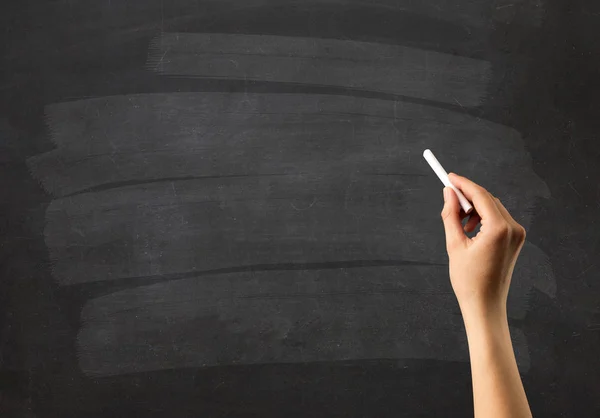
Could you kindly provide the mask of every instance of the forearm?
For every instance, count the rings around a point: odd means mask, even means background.
[[[488,307],[484,309],[472,308],[463,310],[470,354],[475,414],[476,418],[519,418],[532,417],[516,363],[510,336],[506,312],[504,308],[491,309]]]

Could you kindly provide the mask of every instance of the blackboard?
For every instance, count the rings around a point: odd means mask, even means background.
[[[468,354],[462,319],[450,287],[440,218],[442,188],[420,155],[431,147],[446,167],[481,182],[498,196],[529,232],[509,296],[509,317],[515,354],[535,416],[596,416],[599,412],[600,287],[596,257],[600,249],[599,122],[600,7],[591,1],[426,0],[323,0],[303,2],[281,0],[67,1],[43,2],[30,0],[1,5],[3,75],[0,81],[1,240],[0,325],[0,410],[4,416],[27,417],[222,417],[308,417],[467,416],[472,413]]]

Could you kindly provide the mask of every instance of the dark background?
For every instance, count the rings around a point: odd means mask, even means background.
[[[226,14],[229,3],[181,1],[171,2],[141,2],[27,1],[4,3],[0,6],[2,73],[0,81],[0,257],[0,410],[5,417],[124,416],[467,416],[472,413],[469,364],[429,360],[376,360],[228,366],[141,373],[97,379],[84,376],[79,369],[74,345],[81,307],[95,290],[76,286],[60,288],[53,283],[43,232],[45,210],[51,199],[29,173],[25,159],[52,149],[43,119],[45,105],[88,97],[146,92],[179,91],[263,91],[261,83],[210,81],[190,84],[184,80],[160,80],[144,71],[149,43],[161,30],[254,33],[341,38],[430,47],[439,43],[432,31],[429,39],[420,32],[420,21],[408,12],[384,13],[368,6],[347,7],[304,3],[300,6],[276,5]],[[480,117],[515,128],[522,134],[537,174],[549,186],[552,198],[539,207],[527,237],[550,257],[558,287],[555,300],[540,293],[533,294],[526,318],[520,324],[530,348],[531,368],[522,378],[535,416],[598,416],[600,412],[600,291],[598,255],[600,248],[600,144],[597,137],[600,130],[600,6],[593,0],[547,1],[540,25],[528,24],[528,11],[516,4],[513,17],[490,22],[484,30],[466,27],[470,42],[443,43],[442,51],[498,61],[487,102],[477,110]],[[286,87],[293,93],[300,87]]]

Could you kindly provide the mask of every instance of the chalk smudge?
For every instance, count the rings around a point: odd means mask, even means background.
[[[469,361],[461,318],[447,280],[439,282],[439,276],[426,269],[410,267],[298,272],[268,272],[182,280],[119,292],[90,301],[82,313],[82,328],[78,338],[78,355],[81,368],[88,375],[101,376],[185,367],[205,367],[230,364],[284,363],[385,358],[433,358],[451,361]],[[511,329],[519,362],[524,371],[530,366],[524,335],[519,329]]]
[[[466,107],[480,105],[491,76],[491,64],[485,61],[415,48],[375,43],[329,39],[258,35],[172,33],[164,33],[152,43],[148,64],[149,69],[167,75],[230,79],[255,80],[344,87],[372,91],[392,93],[453,104],[457,101]]]

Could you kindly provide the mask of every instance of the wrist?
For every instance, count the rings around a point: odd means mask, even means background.
[[[497,331],[502,330],[508,330],[508,319],[507,315],[506,304],[499,302],[495,303],[487,301],[471,301],[468,303],[462,303],[460,306],[467,333],[489,330]]]

